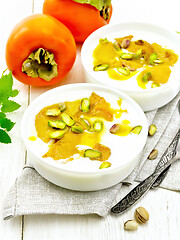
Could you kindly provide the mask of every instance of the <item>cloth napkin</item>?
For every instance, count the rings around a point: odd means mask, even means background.
[[[57,186],[49,182],[39,175],[30,163],[25,166],[21,175],[16,180],[14,184],[8,193],[4,201],[4,205],[2,211],[4,219],[8,219],[16,216],[32,214],[97,214],[104,217],[108,214],[110,209],[117,201],[116,197],[121,192],[123,192],[122,187],[123,183],[131,184],[138,181],[141,181],[153,172],[160,158],[173,139],[180,126],[180,115],[178,109],[178,104],[180,97],[180,92],[169,104],[159,109],[152,111],[146,113],[149,125],[153,123],[157,126],[157,133],[152,137],[148,137],[146,145],[143,151],[142,158],[131,174],[121,183],[109,188],[102,190],[90,192],[71,191]],[[180,161],[176,161],[171,167],[166,177],[160,186],[172,190],[180,191]],[[152,149],[158,149],[158,157],[154,160],[148,160],[147,158]]]

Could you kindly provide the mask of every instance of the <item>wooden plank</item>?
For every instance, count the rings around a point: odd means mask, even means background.
[[[179,215],[175,206],[176,206],[180,200],[180,196],[178,193],[160,189],[157,191],[151,191],[137,204],[127,212],[119,216],[114,216],[108,215],[105,219],[97,216],[71,216],[51,215],[29,216],[25,217],[25,223],[24,240],[39,239],[48,239],[57,238],[63,240],[92,240],[96,239],[101,240],[113,240],[122,239],[131,240],[134,235],[136,239],[145,239],[149,240],[154,239],[169,239],[178,240],[180,235],[179,225],[180,223]],[[136,232],[130,232],[124,231],[123,226],[124,222],[131,219],[134,219],[134,213],[135,207],[144,206],[148,211],[150,215],[150,219],[148,223],[140,226]]]
[[[28,87],[14,79],[14,87],[20,90],[20,94],[16,97],[16,101],[21,104],[21,108],[17,111],[13,113],[8,115],[10,119],[16,122],[16,124],[10,133],[12,139],[12,143],[7,145],[0,144],[0,165],[1,163],[0,172],[0,193],[0,208],[2,208],[3,201],[8,191],[13,184],[16,178],[21,172],[24,164],[25,158],[25,149],[21,139],[20,128],[21,119],[24,112],[27,106],[28,100]],[[1,1],[0,6],[0,55],[1,59],[0,70],[0,74],[6,69],[5,56],[5,47],[7,39],[13,27],[17,23],[25,17],[31,14],[32,10],[32,0],[18,0],[14,1],[10,0]],[[21,217],[7,221],[2,220],[2,215],[0,221],[0,239],[15,240],[21,240]]]

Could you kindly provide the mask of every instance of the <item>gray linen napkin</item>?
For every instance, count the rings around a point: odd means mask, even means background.
[[[38,214],[97,214],[100,216],[106,216],[113,204],[115,204],[117,195],[120,191],[122,183],[120,183],[110,188],[98,191],[90,192],[81,192],[64,189],[53,184],[42,178],[30,164],[27,164],[24,168],[21,176],[17,178],[13,187],[11,188],[4,201],[4,205],[2,211],[4,219],[8,219],[19,215]],[[160,109],[149,112],[146,113],[149,125],[152,123],[156,125],[158,130],[154,136],[148,138],[141,160],[130,175],[122,182],[132,184],[135,181],[140,181],[153,172],[160,158],[174,137],[180,126],[180,116],[178,110],[178,102],[180,98],[180,92],[170,103]],[[172,190],[180,191],[180,178],[179,174],[180,170],[180,162],[176,161],[171,167],[166,177],[161,185],[163,187]],[[159,152],[157,160],[148,160],[147,157],[153,148],[157,148]]]

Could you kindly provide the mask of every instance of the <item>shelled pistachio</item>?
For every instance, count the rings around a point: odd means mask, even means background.
[[[95,66],[94,66],[93,70],[96,71],[104,71],[108,69],[109,67],[109,65],[107,64],[100,64]]]
[[[122,53],[120,57],[122,58],[120,59],[131,60],[133,58],[133,54],[129,53]]]
[[[157,149],[153,149],[150,154],[149,153],[148,159],[153,160],[157,158],[158,154],[158,150]]]
[[[156,88],[161,86],[157,83],[152,82],[154,83],[151,84],[151,88]]]
[[[140,50],[137,50],[136,54],[134,54],[134,58],[136,59],[139,59],[141,57],[142,53],[142,49],[138,49]]]
[[[67,126],[72,126],[76,123],[75,122],[72,117],[65,113],[62,113],[61,116],[62,120],[66,123]]]
[[[81,102],[81,103],[80,107],[81,111],[86,112],[88,112],[90,108],[90,100],[87,98],[83,98]]]
[[[120,128],[120,124],[114,124],[109,130],[110,133],[114,134],[118,132]]]
[[[62,121],[58,120],[60,121],[48,121],[48,125],[53,128],[62,129],[64,129],[66,127],[66,123]]]
[[[149,126],[148,135],[151,136],[152,136],[156,133],[157,129],[156,125],[152,124]]]
[[[142,80],[145,84],[146,83],[152,78],[152,76],[151,72],[147,72],[147,73],[143,75]]]
[[[83,129],[80,125],[76,124],[75,124],[71,127],[71,131],[78,134],[83,133]]]
[[[103,127],[103,122],[99,120],[97,120],[93,123],[93,127],[94,131],[98,132],[102,131]]]
[[[66,106],[64,102],[60,102],[58,105],[58,107],[62,113],[66,108]]]
[[[86,149],[84,152],[84,157],[88,157],[92,159],[100,158],[102,154],[100,151],[98,151],[91,149]]]
[[[130,74],[130,69],[126,67],[118,67],[117,70],[118,72],[126,76],[129,76]]]
[[[121,49],[121,48],[118,42],[116,40],[113,44],[115,49],[117,50],[115,51],[120,51]]]
[[[121,44],[121,48],[122,48],[126,49],[130,44],[131,40],[130,42],[130,39],[125,38],[125,40],[124,38]]]
[[[65,132],[66,131],[60,130],[56,130],[58,131],[51,132],[49,136],[50,138],[55,139],[60,139],[64,136]]]
[[[89,131],[91,129],[91,125],[87,119],[82,118],[81,117],[79,121],[80,123],[83,127],[85,130]]]
[[[100,165],[99,169],[109,168],[111,165],[111,163],[109,162],[104,162]]]
[[[132,128],[131,133],[137,134],[141,134],[140,133],[142,129],[142,126],[141,125],[137,125],[139,126],[134,126],[136,127]]]
[[[156,59],[155,58],[154,63],[159,64],[165,63],[164,62],[164,61],[160,59]]]
[[[155,64],[154,61],[157,60],[158,57],[156,53],[152,53],[150,56],[149,60],[151,65],[154,65]]]
[[[135,220],[129,220],[125,222],[124,225],[124,229],[127,230],[134,231],[132,230],[137,230],[139,225]]]
[[[49,116],[53,116],[54,117],[59,116],[60,112],[61,113],[60,109],[56,108],[53,108],[49,109],[46,111],[46,115]]]

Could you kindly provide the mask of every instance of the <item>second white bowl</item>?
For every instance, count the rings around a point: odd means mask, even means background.
[[[180,59],[176,62],[172,70],[168,83],[164,84],[157,88],[147,89],[141,89],[132,82],[137,80],[131,79],[124,81],[117,81],[109,78],[106,71],[98,71],[100,72],[93,71],[93,52],[99,42],[99,39],[106,38],[111,41],[114,41],[114,38],[122,37],[130,35],[133,35],[135,40],[141,39],[145,40],[151,43],[155,42],[166,48],[171,49],[180,57],[180,40],[177,34],[161,27],[155,25],[143,23],[129,22],[125,23],[121,23],[114,25],[110,24],[99,29],[92,33],[86,40],[83,45],[81,53],[82,61],[83,66],[85,70],[86,81],[90,83],[96,83],[104,85],[118,89],[124,92],[134,99],[142,108],[145,111],[149,111],[161,107],[166,104],[174,98],[180,89]]]

